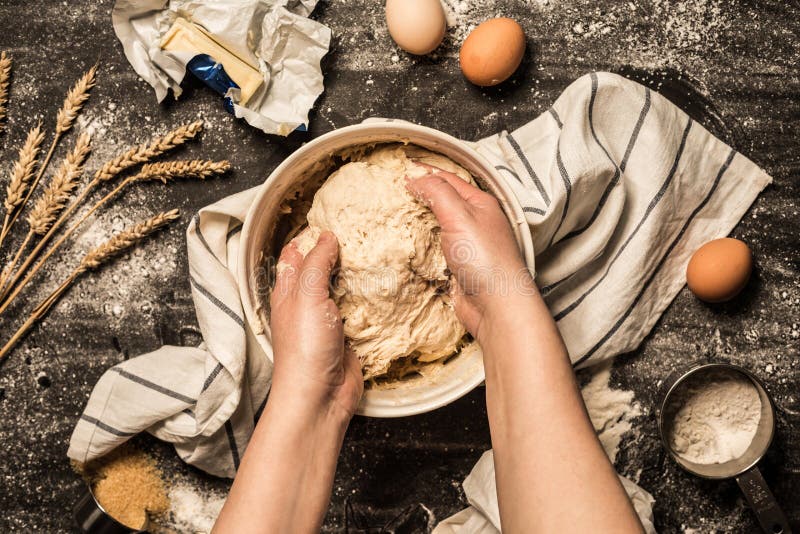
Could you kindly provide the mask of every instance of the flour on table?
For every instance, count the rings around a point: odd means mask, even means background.
[[[615,462],[623,436],[634,430],[633,419],[643,414],[640,404],[635,401],[633,391],[614,389],[610,386],[611,362],[597,366],[589,382],[581,390],[590,418],[605,451],[612,463]]]

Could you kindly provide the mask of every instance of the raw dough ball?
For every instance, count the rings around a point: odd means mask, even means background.
[[[467,181],[471,181],[470,175],[447,158],[413,146],[387,145],[346,164],[333,173],[316,193],[308,217],[309,230],[298,238],[300,251],[306,254],[322,231],[329,230],[337,236],[340,246],[340,266],[332,296],[342,312],[344,331],[350,346],[360,358],[366,380],[386,374],[394,360],[412,355],[422,362],[434,361],[455,353],[466,331],[457,318],[448,292],[449,276],[441,247],[439,225],[431,211],[406,191],[404,176],[421,176],[425,171],[412,160],[420,161],[454,172]]]

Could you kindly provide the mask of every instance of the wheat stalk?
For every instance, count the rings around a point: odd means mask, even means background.
[[[90,151],[90,136],[84,132],[78,139],[74,148],[66,157],[43,193],[37,200],[27,218],[29,225],[29,231],[11,261],[4,269],[0,278],[0,289],[4,286],[25,249],[35,235],[42,235],[46,232],[66,202],[77,185],[82,174],[85,161]]]
[[[186,161],[179,161],[163,162],[144,165],[139,173],[133,177],[133,181],[159,180],[166,184],[170,180],[177,178],[189,178],[204,179],[214,175],[223,174],[230,169],[230,163],[226,160],[219,161],[197,160],[190,160]]]
[[[30,130],[22,147],[19,152],[19,156],[12,169],[10,180],[6,190],[4,205],[6,212],[0,236],[0,246],[7,235],[12,219],[12,215],[17,211],[24,199],[34,173],[36,163],[44,136],[41,130],[41,124]]]
[[[147,220],[121,232],[85,255],[76,271],[81,273],[98,267],[116,255],[129,248],[152,233],[179,218],[179,210],[174,209],[167,212],[162,212]]]
[[[194,138],[202,129],[202,120],[179,127],[147,144],[132,148],[104,165],[95,173],[94,177],[66,209],[40,240],[22,264],[17,272],[7,285],[0,290],[0,314],[4,311],[10,302],[29,281],[55,249],[64,241],[64,236],[51,248],[19,285],[10,296],[8,296],[21,277],[56,232],[77,208],[99,184],[109,180],[133,166],[147,161],[179,146]],[[73,225],[70,231],[77,225]]]
[[[36,202],[27,217],[30,228],[33,233],[39,235],[44,235],[56,219],[57,215],[64,207],[71,194],[78,185],[84,169],[84,164],[90,151],[90,136],[84,132],[78,139],[73,149],[66,157],[43,193]]]
[[[41,129],[41,125],[39,124],[28,132],[25,142],[19,152],[18,158],[13,167],[10,180],[6,190],[6,198],[4,202],[4,206],[8,215],[19,207],[23,200],[26,191],[30,182],[34,175],[35,164],[39,154],[44,137]]]
[[[4,50],[0,55],[0,133],[4,128],[3,118],[4,120],[7,115],[8,89],[11,74],[12,60]]]
[[[10,230],[41,179],[61,138],[72,126],[78,114],[89,97],[89,91],[95,86],[97,64],[89,69],[73,86],[68,92],[61,108],[57,113],[55,133],[54,138],[35,178],[31,183],[25,196],[20,203],[19,208],[12,216],[5,229],[6,234]],[[0,234],[0,245],[4,235]]]
[[[32,326],[38,320],[45,315],[48,311],[78,277],[87,271],[98,268],[145,238],[178,218],[179,214],[178,210],[172,210],[167,212],[162,212],[147,220],[117,234],[104,243],[88,252],[77,267],[72,272],[51,294],[34,309],[26,321],[0,350],[0,361],[2,361]]]
[[[229,162],[225,161],[218,162],[197,160],[161,163],[143,167],[140,173],[126,179],[113,190],[95,204],[77,221],[69,227],[47,251],[19,284],[17,284],[13,291],[0,305],[0,315],[4,312],[10,304],[42,267],[45,262],[51,257],[78,227],[96,211],[109,201],[118,195],[130,184],[141,181],[158,180],[166,183],[168,179],[180,177],[189,178],[193,177],[202,179],[213,174],[222,174],[230,168]],[[17,276],[5,289],[10,290],[16,283],[22,271],[27,268],[27,262],[19,270]]]
[[[96,77],[97,65],[94,65],[78,80],[68,92],[61,108],[57,114],[55,134],[59,137],[70,130],[88,98],[90,90],[96,85]]]
[[[20,290],[34,274],[39,270],[41,266],[66,240],[74,231],[94,213],[104,205],[120,194],[123,190],[131,184],[143,181],[158,180],[165,184],[170,180],[177,178],[191,178],[204,179],[216,174],[223,174],[229,170],[230,164],[227,160],[219,161],[191,160],[189,161],[179,161],[151,164],[145,165],[139,173],[126,179],[114,189],[98,201],[62,234],[39,261],[19,287]],[[7,308],[7,302],[13,299],[13,295],[8,300],[0,305],[0,314]]]
[[[149,161],[195,137],[204,128],[201,120],[182,126],[155,140],[148,145],[144,144],[131,149],[103,165],[94,175],[94,181],[107,181],[114,178],[123,171],[135,165]]]

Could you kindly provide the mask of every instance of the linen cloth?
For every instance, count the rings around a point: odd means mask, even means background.
[[[573,82],[548,111],[513,132],[502,132],[470,144],[502,172],[517,195],[532,229],[536,259],[536,278],[567,345],[572,362],[583,367],[636,348],[684,284],[687,260],[701,244],[729,233],[771,178],[751,161],[726,145],[656,92],[612,73],[591,73]],[[200,210],[187,229],[190,284],[205,345],[195,348],[169,346],[118,364],[100,378],[72,435],[68,456],[82,463],[102,455],[143,430],[174,444],[179,456],[187,462],[214,475],[233,477],[267,395],[272,366],[255,341],[243,313],[235,274],[241,224],[256,192],[254,187]],[[472,478],[494,466],[484,461],[473,472]]]

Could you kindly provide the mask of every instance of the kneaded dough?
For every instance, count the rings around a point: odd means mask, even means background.
[[[320,233],[326,230],[335,233],[340,245],[340,266],[333,289],[333,297],[341,312],[348,344],[361,360],[365,380],[386,375],[393,363],[401,359],[406,366],[411,358],[416,362],[431,362],[455,354],[466,331],[456,316],[449,293],[450,275],[442,252],[439,225],[431,211],[405,189],[405,176],[418,177],[426,172],[413,161],[419,161],[453,172],[466,181],[473,182],[468,172],[447,158],[413,145],[382,145],[354,159],[331,174],[315,195],[307,216],[308,228],[297,239],[299,250],[305,254],[313,247]]]

